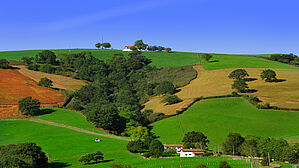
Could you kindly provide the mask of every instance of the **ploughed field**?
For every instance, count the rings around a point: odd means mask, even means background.
[[[20,115],[17,108],[18,101],[25,97],[30,96],[37,99],[41,102],[41,106],[56,106],[61,105],[64,101],[64,97],[65,97],[62,93],[39,86],[37,86],[37,82],[28,77],[25,76],[15,70],[0,70],[0,118],[7,118],[16,117]]]
[[[243,136],[250,135],[254,135],[266,137],[282,138],[287,139],[298,138],[299,132],[299,112],[271,110],[265,110],[257,109],[249,103],[244,98],[220,98],[214,99],[202,100],[194,104],[187,110],[183,114],[165,119],[152,124],[154,133],[156,134],[163,143],[174,144],[181,143],[184,133],[191,131],[201,131],[206,135],[210,141],[209,148],[213,149],[219,145],[221,146],[229,132],[240,132]]]

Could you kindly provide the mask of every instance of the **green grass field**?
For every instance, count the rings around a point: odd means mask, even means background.
[[[47,110],[50,112],[47,114],[45,114],[41,116],[38,116],[37,118],[53,122],[57,123],[71,126],[84,129],[89,131],[101,133],[105,133],[106,134],[105,132],[95,127],[87,121],[83,115],[77,112],[65,109],[57,108],[46,108],[43,110]]]
[[[162,120],[153,124],[153,132],[158,136],[160,136],[160,140],[164,143],[172,144],[175,143],[181,143],[182,138],[182,134],[191,131],[200,131],[207,135],[210,142],[209,148],[211,149],[223,143],[226,137],[229,132],[240,132],[243,136],[250,135],[256,135],[266,137],[270,137],[281,138],[298,135],[299,131],[299,112],[276,111],[272,110],[259,110],[254,107],[245,100],[241,98],[223,98],[219,99],[215,99],[203,100],[194,104],[186,111],[178,117],[176,116]],[[181,128],[178,121],[180,121],[182,127]]]
[[[202,61],[203,69],[210,70],[222,69],[233,68],[267,68],[290,69],[296,69],[296,67],[289,65],[277,62],[267,60],[260,58],[254,57],[254,55],[240,55],[218,54],[213,54],[213,57],[209,63]],[[149,58],[153,61],[152,65],[159,67],[175,67],[187,65],[194,65],[199,63],[198,55],[200,54],[188,52],[176,52],[172,53],[162,52],[143,52],[143,55]],[[57,55],[59,57],[66,55],[66,54],[77,53],[85,51],[91,52],[94,56],[102,60],[104,60],[110,57],[115,54],[122,53],[127,56],[129,52],[124,52],[120,50],[106,49],[55,49],[54,51]],[[25,50],[23,51],[10,51],[0,52],[0,58],[4,58],[10,60],[20,60],[24,56],[34,57],[38,52],[43,50]],[[269,55],[255,55],[260,56],[268,57]]]
[[[241,68],[264,68],[283,69],[299,69],[298,67],[292,66],[287,64],[279,63],[281,62],[270,61],[262,58],[258,58],[251,55],[238,55],[218,54],[213,54],[213,58],[208,63],[205,61],[200,61],[203,66],[205,70],[216,70],[220,69]]]
[[[1,138],[0,145],[20,143],[27,142],[34,142],[41,146],[44,151],[49,154],[50,160],[52,162],[57,162],[57,164],[78,165],[82,164],[78,160],[81,155],[99,150],[103,152],[106,160],[113,160],[117,161],[131,159],[135,159],[139,157],[132,154],[127,151],[126,148],[127,141],[120,140],[92,135],[75,131],[65,128],[58,127],[44,124],[37,123],[29,121],[0,121],[0,140]],[[99,138],[104,141],[98,142],[94,142],[94,138]]]

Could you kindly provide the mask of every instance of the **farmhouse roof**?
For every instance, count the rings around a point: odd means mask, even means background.
[[[204,153],[204,150],[202,149],[184,149],[181,151],[186,152],[200,153]]]
[[[170,145],[165,144],[162,146],[167,147],[183,147],[183,145],[181,144],[168,144]]]
[[[136,46],[125,46],[125,48],[130,49],[132,47],[139,48]]]

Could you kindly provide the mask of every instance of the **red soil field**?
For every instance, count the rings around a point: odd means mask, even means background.
[[[57,106],[63,103],[65,97],[62,93],[39,86],[37,86],[37,82],[28,77],[24,76],[15,70],[0,70],[0,118],[10,118],[15,117],[20,115],[16,108],[19,100],[25,97],[30,96],[37,99],[41,102],[41,106],[46,106],[48,107],[53,106]]]

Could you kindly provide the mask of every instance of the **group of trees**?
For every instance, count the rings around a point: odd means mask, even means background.
[[[46,155],[42,150],[40,146],[38,146],[34,143],[25,143],[21,144],[12,144],[5,146],[0,146],[0,167],[11,168],[15,167],[26,168],[47,168],[48,166],[48,159]]]
[[[298,66],[299,64],[299,57],[291,53],[292,54],[274,54],[270,56],[270,60],[276,61],[280,62],[294,65]]]
[[[162,46],[154,46],[156,45],[152,46],[148,46],[150,45],[144,43],[143,40],[137,40],[134,44],[134,46],[137,46],[137,49],[142,50],[157,51],[163,51],[170,52],[173,50],[170,48],[166,48]],[[134,49],[133,47],[132,49]]]
[[[238,133],[229,133],[224,143],[223,144],[224,153],[226,154],[235,155],[250,156],[257,157],[262,157],[266,158],[270,160],[273,159],[276,161],[288,161],[291,163],[298,163],[299,155],[299,144],[297,143],[293,145],[289,145],[286,140],[280,139],[279,140],[271,138],[266,138],[254,136],[249,136],[243,137]]]
[[[95,151],[97,152],[93,152],[89,154],[86,154],[80,157],[79,162],[82,162],[86,164],[89,163],[93,163],[91,162],[97,163],[101,161],[103,161],[104,157],[102,152],[100,151]]]
[[[230,73],[228,77],[231,79],[234,79],[234,81],[232,85],[232,89],[236,89],[239,92],[247,92],[245,91],[249,88],[247,83],[246,82],[246,77],[250,76],[249,75],[245,69],[236,69]],[[276,75],[275,71],[271,70],[272,69],[267,69],[262,71],[260,76],[262,80],[264,80],[267,82],[273,82],[277,81]]]
[[[103,48],[108,49],[106,48],[111,48],[111,44],[109,43],[97,43],[96,42],[95,47],[99,49],[99,48]]]
[[[187,132],[184,136],[182,141],[183,143],[183,145],[185,149],[192,148],[202,149],[206,149],[209,142],[209,140],[208,140],[206,135],[205,135],[201,132],[191,131],[193,132]]]
[[[139,139],[139,140],[128,141],[130,142],[127,145],[127,150],[133,153],[144,153],[144,156],[147,157],[157,157],[161,156],[164,151],[164,147],[162,143],[158,140],[150,136],[148,136],[144,138],[145,140],[143,141]]]

